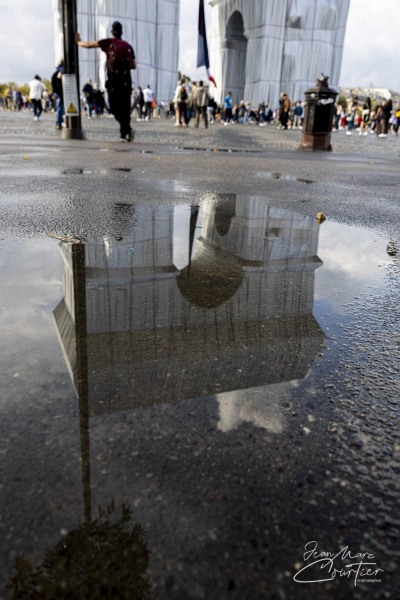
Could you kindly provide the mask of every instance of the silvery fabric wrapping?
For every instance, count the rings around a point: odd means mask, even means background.
[[[263,100],[273,108],[277,108],[280,92],[286,92],[292,101],[304,100],[304,91],[315,84],[316,78],[322,73],[328,76],[330,87],[338,87],[345,31],[350,0],[208,0],[213,9],[210,38],[210,69],[219,87],[213,92],[217,101],[223,99],[229,89],[233,92],[234,103],[243,99],[256,105]]]
[[[91,41],[111,37],[111,25],[116,19],[123,24],[123,39],[130,43],[134,49],[137,60],[137,69],[131,73],[135,88],[140,85],[143,89],[149,84],[155,93],[157,99],[167,101],[172,97],[177,82],[179,39],[179,0],[77,0],[77,9],[78,29],[82,39]],[[106,56],[100,49],[91,49],[79,48],[80,88],[89,78],[98,83],[99,87],[104,90]],[[55,43],[56,63],[63,56],[61,0],[52,0],[55,22]]]

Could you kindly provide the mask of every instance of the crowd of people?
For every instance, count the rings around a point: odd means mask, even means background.
[[[395,107],[391,98],[381,102],[373,102],[369,96],[362,101],[356,95],[346,103],[342,101],[336,104],[335,121],[334,126],[336,130],[340,129],[345,130],[347,135],[352,135],[355,130],[361,136],[370,133],[376,134],[380,137],[386,137],[390,132],[398,136],[400,121],[400,103]]]
[[[256,107],[244,99],[235,104],[230,90],[221,104],[217,104],[209,90],[202,81],[194,82],[182,79],[178,81],[174,95],[169,101],[158,102],[150,85],[144,88],[139,87],[134,90],[131,97],[131,114],[138,121],[149,121],[155,117],[167,118],[173,120],[175,126],[188,127],[190,123],[197,129],[202,122],[206,128],[214,123],[247,125],[252,124],[261,126],[276,125],[280,130],[303,128],[304,112],[304,104],[299,100],[292,103],[285,92],[280,95],[279,106],[273,109],[263,100]],[[373,133],[385,138],[390,132],[398,136],[400,125],[400,104],[395,107],[391,98],[384,101],[373,101],[369,96],[361,100],[356,96],[346,101],[342,99],[335,104],[333,130],[345,130],[347,135]],[[54,113],[56,129],[62,129],[64,112],[62,85],[63,64],[60,63],[51,77],[51,90],[47,89],[39,75],[35,75],[29,83],[29,92],[26,96],[10,85],[0,99],[0,110],[24,111],[31,110],[35,121],[40,120],[42,113]],[[81,102],[84,115],[90,118],[111,114],[107,93],[89,79],[84,85],[81,91]]]

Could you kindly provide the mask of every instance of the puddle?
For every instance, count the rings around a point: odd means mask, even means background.
[[[150,207],[116,203],[114,213],[123,226],[123,236],[87,239],[82,243],[69,243],[53,239],[1,240],[0,262],[3,276],[0,303],[3,368],[0,375],[3,483],[2,494],[4,542],[0,551],[3,581],[10,575],[16,553],[23,552],[40,564],[47,549],[59,548],[75,539],[78,559],[87,543],[75,533],[78,522],[93,523],[98,505],[127,502],[134,509],[135,520],[146,524],[150,556],[141,566],[149,569],[160,598],[167,597],[165,557],[170,557],[178,578],[177,589],[187,589],[181,578],[175,544],[194,555],[207,539],[219,558],[232,547],[243,510],[255,532],[266,505],[264,495],[276,473],[279,494],[285,467],[278,452],[283,448],[285,464],[295,456],[288,484],[291,490],[304,447],[304,436],[309,436],[316,419],[312,413],[294,428],[294,398],[301,389],[306,412],[317,411],[313,366],[326,352],[325,343],[334,328],[355,318],[354,302],[368,295],[378,297],[387,290],[387,271],[397,258],[397,244],[373,232],[301,215],[269,204],[265,199],[228,194],[206,196],[197,206]],[[197,559],[206,581],[209,550]],[[222,498],[235,498],[235,503],[214,514]],[[234,526],[220,537],[218,528],[232,517]],[[239,539],[247,539],[244,529]]]
[[[75,387],[81,379],[81,369],[88,373],[87,387],[91,414],[157,403],[169,402],[303,379],[324,341],[324,327],[349,314],[351,303],[363,294],[380,294],[385,288],[385,266],[395,259],[396,246],[372,232],[326,221],[320,225],[316,219],[271,206],[261,199],[232,195],[209,198],[199,205],[147,209],[129,204],[115,204],[114,215],[124,226],[125,235],[87,240],[81,244],[50,241],[20,242],[10,252],[18,255],[18,267],[10,267],[4,252],[1,266],[6,277],[2,292],[7,344],[14,349],[7,363],[25,353],[30,344],[25,334],[33,328],[39,338],[53,340],[56,331]],[[24,336],[18,336],[20,317],[40,307],[41,318],[31,318],[31,325],[23,327]],[[53,316],[46,307],[40,292],[47,294],[55,291]],[[53,317],[55,326],[43,327],[42,319]],[[86,363],[82,366],[78,360],[82,353],[78,344],[83,344]],[[13,381],[14,401],[19,389]],[[53,274],[50,287],[47,269]]]
[[[267,178],[269,178],[276,179],[286,181],[296,181],[308,184],[314,183],[314,181],[310,179],[304,178],[299,178],[288,174],[284,174],[279,172],[266,172],[262,174]]]
[[[107,169],[93,169],[76,167],[72,167],[64,170],[62,172],[63,175],[82,175],[103,174],[107,174]]]
[[[252,150],[240,148],[233,148],[211,147],[207,148],[203,147],[187,146],[178,147],[175,149],[187,151],[211,152],[233,153],[248,154],[260,154],[266,151],[263,150]]]

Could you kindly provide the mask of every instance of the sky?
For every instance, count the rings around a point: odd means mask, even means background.
[[[398,25],[400,21],[400,0],[386,0],[384,6],[375,0],[350,0],[350,7],[344,46],[341,74],[339,83],[341,87],[376,87],[389,88],[400,93],[400,71],[397,58],[398,38]],[[19,84],[27,82],[37,73],[44,77],[50,78],[55,65],[52,0],[0,0],[0,82],[14,81]],[[196,70],[197,52],[197,34],[198,0],[180,0],[180,47],[179,70],[195,79],[205,78],[204,69]],[[205,0],[205,4],[208,32],[210,32],[211,9]]]

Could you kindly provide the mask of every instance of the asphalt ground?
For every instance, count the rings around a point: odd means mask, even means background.
[[[117,126],[113,118],[83,119],[85,140],[61,140],[50,114],[37,124],[30,114],[0,113],[0,186],[2,270],[2,437],[5,445],[2,466],[2,580],[6,580],[17,552],[24,551],[37,565],[45,551],[80,520],[87,497],[80,490],[81,448],[76,423],[80,413],[59,346],[47,320],[62,294],[57,252],[52,252],[52,235],[90,240],[125,235],[135,221],[140,224],[161,209],[197,206],[211,198],[219,202],[234,196],[245,202],[257,202],[313,220],[322,212],[327,219],[321,225],[319,253],[326,266],[321,266],[313,313],[325,337],[304,378],[283,390],[270,387],[253,388],[243,403],[252,407],[251,415],[228,433],[215,425],[223,412],[224,395],[216,394],[174,403],[144,403],[140,407],[93,418],[90,425],[92,505],[127,501],[146,530],[150,557],[149,568],[153,599],[301,599],[331,600],[399,598],[399,523],[398,514],[400,451],[398,436],[400,376],[399,261],[395,251],[389,258],[384,249],[390,241],[395,249],[400,242],[399,143],[397,137],[346,136],[344,130],[332,134],[333,152],[298,152],[301,132],[267,127],[213,124],[209,129],[177,128],[169,119],[134,123],[135,141],[130,144],[119,143]],[[311,561],[304,556],[306,543],[317,542],[319,551],[335,553],[348,546],[354,561],[364,552],[379,570],[376,582],[358,581],[341,573],[321,583],[315,568],[312,585],[297,583],[292,576]],[[28,312],[36,305],[37,328],[22,336],[12,303]],[[134,207],[134,212],[115,217],[114,206]],[[328,266],[331,254],[341,276]],[[307,348],[299,345],[298,356],[306,355]],[[349,563],[337,559],[335,569]]]
[[[135,144],[168,145],[179,147],[194,147],[215,151],[219,150],[250,151],[256,152],[267,151],[296,151],[299,146],[301,130],[277,131],[277,123],[262,127],[252,124],[246,126],[234,125],[222,128],[223,123],[217,122],[205,130],[202,121],[198,130],[194,126],[194,120],[191,120],[189,128],[174,126],[175,118],[155,118],[150,121],[136,121],[134,112],[132,116],[132,125],[135,132]],[[399,139],[391,134],[386,138],[379,138],[374,133],[361,137],[356,129],[351,136],[345,135],[345,130],[332,131],[333,154],[349,154],[383,156],[388,159],[399,157]],[[3,136],[14,136],[58,139],[61,133],[55,130],[54,113],[43,113],[40,122],[33,122],[31,111],[15,112],[0,112],[1,122],[1,132]],[[82,117],[82,129],[88,141],[118,141],[118,128],[113,116],[106,115],[99,118],[88,119],[86,115]]]

